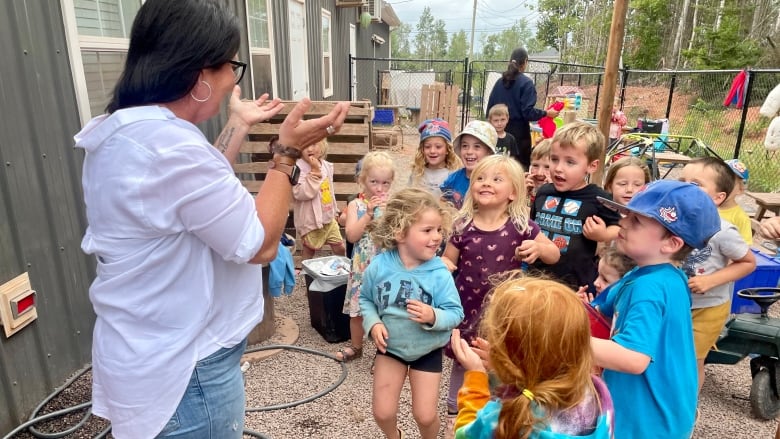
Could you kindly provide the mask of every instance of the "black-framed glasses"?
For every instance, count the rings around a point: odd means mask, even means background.
[[[238,84],[244,76],[247,64],[243,62],[234,60],[230,60],[229,62],[233,71],[235,79],[235,83]]]

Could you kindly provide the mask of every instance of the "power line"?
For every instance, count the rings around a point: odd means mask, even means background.
[[[487,11],[497,15],[505,15],[508,13],[523,7],[528,7],[528,1],[521,2],[521,3],[507,10],[501,11],[495,9],[484,0],[479,0],[482,9],[487,10]]]
[[[497,33],[505,30],[509,30],[512,28],[510,27],[506,28],[502,28],[484,29],[478,29],[474,31],[477,33]],[[467,36],[469,32],[464,29],[452,31],[445,31],[446,34],[455,34],[464,31]],[[410,35],[414,34],[427,33],[427,31],[410,31],[409,33]]]
[[[491,26],[500,27],[512,27],[520,23],[521,20],[524,20],[524,18],[512,19],[508,18],[496,17],[491,17],[488,19],[483,16],[479,16],[480,24],[486,24]],[[491,20],[495,18],[502,19],[511,21],[508,23],[506,22],[497,24],[491,21]],[[526,24],[531,24],[527,21],[526,19]]]

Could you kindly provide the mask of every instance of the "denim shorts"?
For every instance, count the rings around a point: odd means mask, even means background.
[[[245,396],[243,375],[240,369],[240,360],[246,346],[246,340],[231,348],[222,348],[211,355],[197,362],[186,390],[175,412],[158,436],[158,438],[194,439],[241,439],[243,434],[245,413]]]

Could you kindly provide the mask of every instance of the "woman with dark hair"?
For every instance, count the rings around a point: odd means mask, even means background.
[[[497,104],[506,104],[509,109],[509,121],[505,129],[509,133],[517,140],[519,155],[518,159],[527,172],[530,166],[531,141],[529,121],[539,121],[543,116],[556,117],[559,113],[554,110],[541,110],[535,108],[537,96],[534,84],[524,73],[528,62],[528,54],[525,48],[516,48],[512,53],[509,64],[500,81],[496,82],[490,94],[488,102],[488,110]]]
[[[125,66],[105,114],[93,119],[75,137],[77,147],[84,148],[83,186],[88,224],[81,249],[97,258],[97,275],[88,292],[97,316],[93,336],[93,413],[110,420],[116,438],[187,437],[241,438],[244,419],[244,388],[239,363],[248,334],[263,318],[261,265],[273,259],[287,216],[301,150],[340,129],[350,105],[339,102],[331,113],[318,119],[302,120],[311,102],[305,100],[296,105],[279,128],[279,140],[261,189],[254,200],[235,176],[231,166],[251,126],[278,113],[284,104],[265,95],[254,101],[242,101],[238,85],[246,65],[235,59],[241,41],[237,19],[217,0],[146,0],[133,23]],[[229,96],[229,119],[213,147],[195,125],[216,115]]]

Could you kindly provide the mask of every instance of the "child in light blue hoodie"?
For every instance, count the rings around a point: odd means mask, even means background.
[[[436,253],[445,236],[451,229],[451,215],[428,191],[409,187],[399,192],[388,200],[383,216],[371,227],[370,235],[377,246],[386,250],[375,257],[364,272],[359,302],[365,331],[370,334],[377,348],[375,364],[372,407],[375,420],[387,438],[404,437],[397,425],[398,404],[402,387],[408,374],[412,396],[412,411],[423,439],[436,439],[440,424],[437,411],[442,364],[442,349],[448,342],[451,332],[462,320],[464,315],[457,290],[450,272]]]

